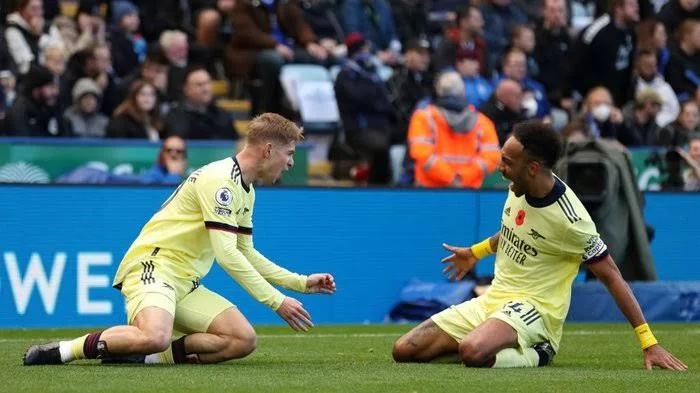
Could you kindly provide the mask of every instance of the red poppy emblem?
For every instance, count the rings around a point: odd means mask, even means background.
[[[519,210],[516,216],[515,221],[516,225],[519,226],[523,224],[524,222],[525,216],[526,214],[524,210]]]

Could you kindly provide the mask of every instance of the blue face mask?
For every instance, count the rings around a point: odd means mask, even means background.
[[[265,6],[270,6],[274,4],[275,0],[260,0],[262,4],[267,5]]]
[[[363,53],[356,55],[354,58],[355,61],[359,63],[365,63],[369,62],[372,58],[372,55],[369,53]]]

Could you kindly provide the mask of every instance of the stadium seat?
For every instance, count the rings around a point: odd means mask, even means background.
[[[229,95],[230,89],[230,85],[228,81],[224,79],[222,80],[212,80],[212,89],[214,96],[219,97],[228,97]]]
[[[326,133],[334,133],[339,123],[340,118],[333,88],[333,79],[331,74],[324,66],[307,64],[290,64],[282,67],[280,74],[280,81],[291,109],[299,113],[304,127],[307,132]]]
[[[234,126],[236,130],[240,137],[245,137],[247,134],[247,127],[250,122],[249,120],[234,120]]]
[[[251,108],[251,103],[247,100],[218,99],[217,104],[220,108],[230,112],[236,113],[237,112],[249,113]]]
[[[403,145],[392,145],[389,151],[391,168],[392,172],[392,184],[398,184],[401,175],[403,170],[403,162],[405,157],[406,151],[406,146],[402,144]]]
[[[342,67],[338,65],[333,65],[335,66],[330,67],[330,71],[333,81],[335,81],[342,68]]]

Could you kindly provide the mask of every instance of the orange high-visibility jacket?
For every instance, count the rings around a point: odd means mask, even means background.
[[[459,173],[462,187],[479,188],[486,176],[495,170],[500,161],[498,138],[493,122],[486,116],[470,107],[468,112],[444,114],[439,108],[430,104],[426,108],[416,110],[411,119],[408,132],[409,154],[415,161],[415,175],[416,185],[427,187],[448,187]],[[453,129],[453,126],[465,128],[471,126],[468,130]],[[446,117],[450,116],[450,125]]]

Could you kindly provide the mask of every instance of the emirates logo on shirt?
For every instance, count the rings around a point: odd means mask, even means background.
[[[526,214],[524,210],[520,209],[518,212],[515,219],[515,223],[517,226],[521,226],[524,222]]]

